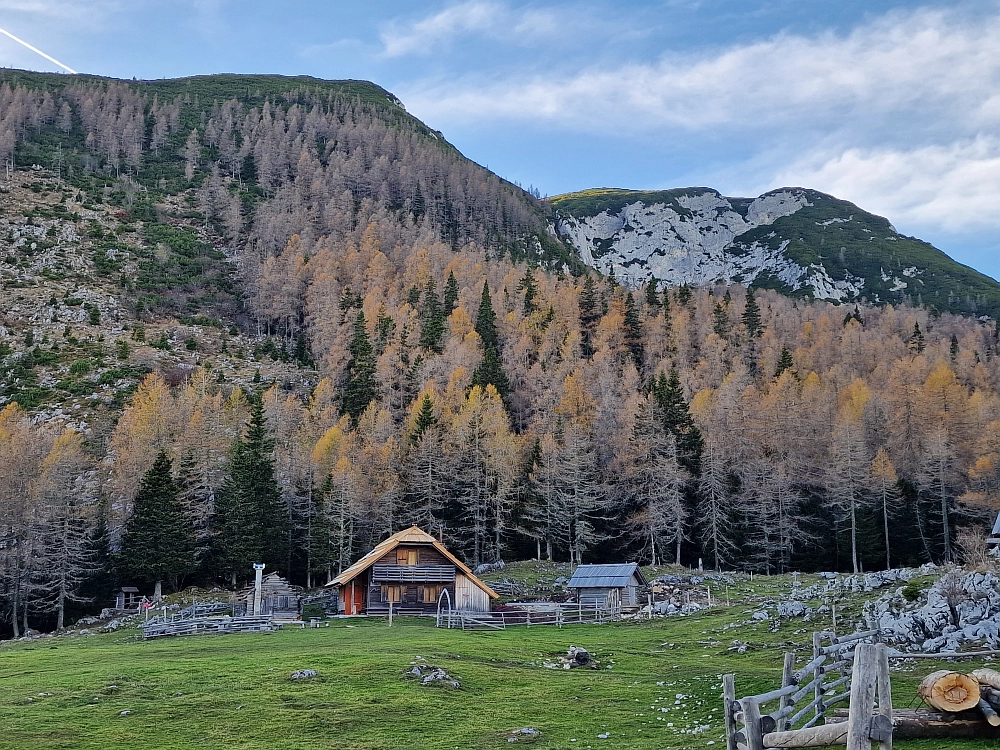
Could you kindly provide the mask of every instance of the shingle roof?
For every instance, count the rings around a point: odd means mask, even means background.
[[[385,554],[394,549],[401,544],[427,544],[435,548],[454,564],[476,585],[483,590],[492,598],[497,598],[498,594],[474,575],[470,569],[450,552],[445,546],[433,537],[414,525],[395,534],[382,541],[372,550],[344,571],[326,586],[343,586],[376,562]]]
[[[611,588],[628,586],[634,575],[641,586],[648,583],[635,563],[625,563],[623,564],[587,564],[578,566],[567,585],[568,588]]]

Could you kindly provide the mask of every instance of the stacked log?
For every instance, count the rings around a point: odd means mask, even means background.
[[[926,676],[918,688],[918,693],[925,703],[930,706],[944,712],[956,713],[978,707],[981,696],[980,685],[977,679],[973,676],[945,670],[939,670]]]

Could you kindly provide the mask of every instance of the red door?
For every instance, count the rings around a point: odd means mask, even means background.
[[[345,595],[345,614],[350,615],[355,615],[360,613],[364,605],[363,600],[363,586],[358,584],[354,579],[346,588]]]

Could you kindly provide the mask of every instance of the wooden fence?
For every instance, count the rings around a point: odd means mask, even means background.
[[[436,618],[437,627],[456,628],[467,630],[504,630],[508,627],[554,626],[559,627],[572,624],[601,624],[620,619],[622,608],[597,604],[593,606],[571,603],[544,602],[535,604],[522,604],[506,609],[489,612],[474,612],[452,609],[440,606]]]
[[[813,747],[847,744],[849,750],[869,749],[872,741],[878,741],[882,750],[891,748],[892,720],[887,649],[883,644],[870,643],[878,634],[873,630],[840,637],[828,632],[813,633],[812,660],[796,671],[794,653],[785,653],[781,687],[765,693],[736,699],[734,675],[723,675],[724,711],[727,750],[762,750],[766,748]],[[849,717],[847,722],[822,724],[830,707],[849,701]],[[879,710],[873,709],[877,693]]]

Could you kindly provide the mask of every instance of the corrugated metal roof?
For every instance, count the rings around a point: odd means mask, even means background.
[[[992,536],[1000,536],[1000,514],[999,512],[995,522],[992,531]]]
[[[634,575],[641,586],[648,583],[635,563],[625,563],[623,564],[587,564],[578,566],[567,585],[568,588],[577,588],[608,587],[612,588],[628,586]]]

